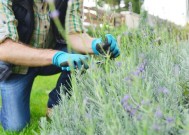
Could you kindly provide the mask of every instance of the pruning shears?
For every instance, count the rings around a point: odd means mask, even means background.
[[[70,67],[69,66],[67,67],[62,67],[60,68],[64,71],[71,71]]]

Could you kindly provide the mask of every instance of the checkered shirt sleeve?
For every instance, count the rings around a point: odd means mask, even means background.
[[[15,41],[18,41],[19,36],[18,38],[17,27],[17,20],[16,20],[12,10],[12,4],[11,0],[0,0],[0,43],[2,43],[5,39],[9,38]]]
[[[85,32],[84,31],[83,22],[83,0],[69,0],[68,8],[66,18],[66,30],[68,34],[81,33]]]

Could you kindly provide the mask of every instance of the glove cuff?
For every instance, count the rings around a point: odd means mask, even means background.
[[[92,42],[92,49],[94,53],[94,54],[99,55],[99,53],[96,48],[97,44],[102,42],[102,39],[100,38],[96,39],[95,38]]]
[[[59,67],[60,66],[58,61],[58,57],[61,55],[65,54],[66,53],[62,51],[58,51],[53,57],[52,61],[53,65],[55,65]]]

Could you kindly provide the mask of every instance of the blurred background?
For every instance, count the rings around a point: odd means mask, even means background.
[[[140,18],[140,16],[139,16],[141,12],[146,11],[148,15],[148,20],[149,24],[153,25],[154,23],[154,19],[164,20],[176,24],[174,25],[183,26],[181,27],[186,26],[189,20],[189,11],[188,7],[189,3],[188,0],[173,0],[175,1],[169,0],[84,0],[84,8],[85,16],[84,21],[86,26],[93,25],[101,25],[102,19],[105,18],[111,22],[110,24],[115,26],[119,26],[123,24],[124,23],[129,27],[134,28],[138,27],[138,22]]]

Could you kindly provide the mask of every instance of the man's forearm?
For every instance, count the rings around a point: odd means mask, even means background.
[[[4,42],[0,44],[0,60],[3,61],[17,65],[30,66],[30,67],[43,66],[51,65],[52,63],[52,59],[54,55],[57,51],[56,50],[44,49],[38,49],[29,47],[20,43],[17,43],[9,39],[8,39]]]
[[[87,54],[93,54],[92,47],[91,48],[92,41],[95,39],[91,37],[87,34],[85,33],[81,34],[76,34],[68,35],[68,39],[69,43],[71,46],[71,48],[80,53]]]

